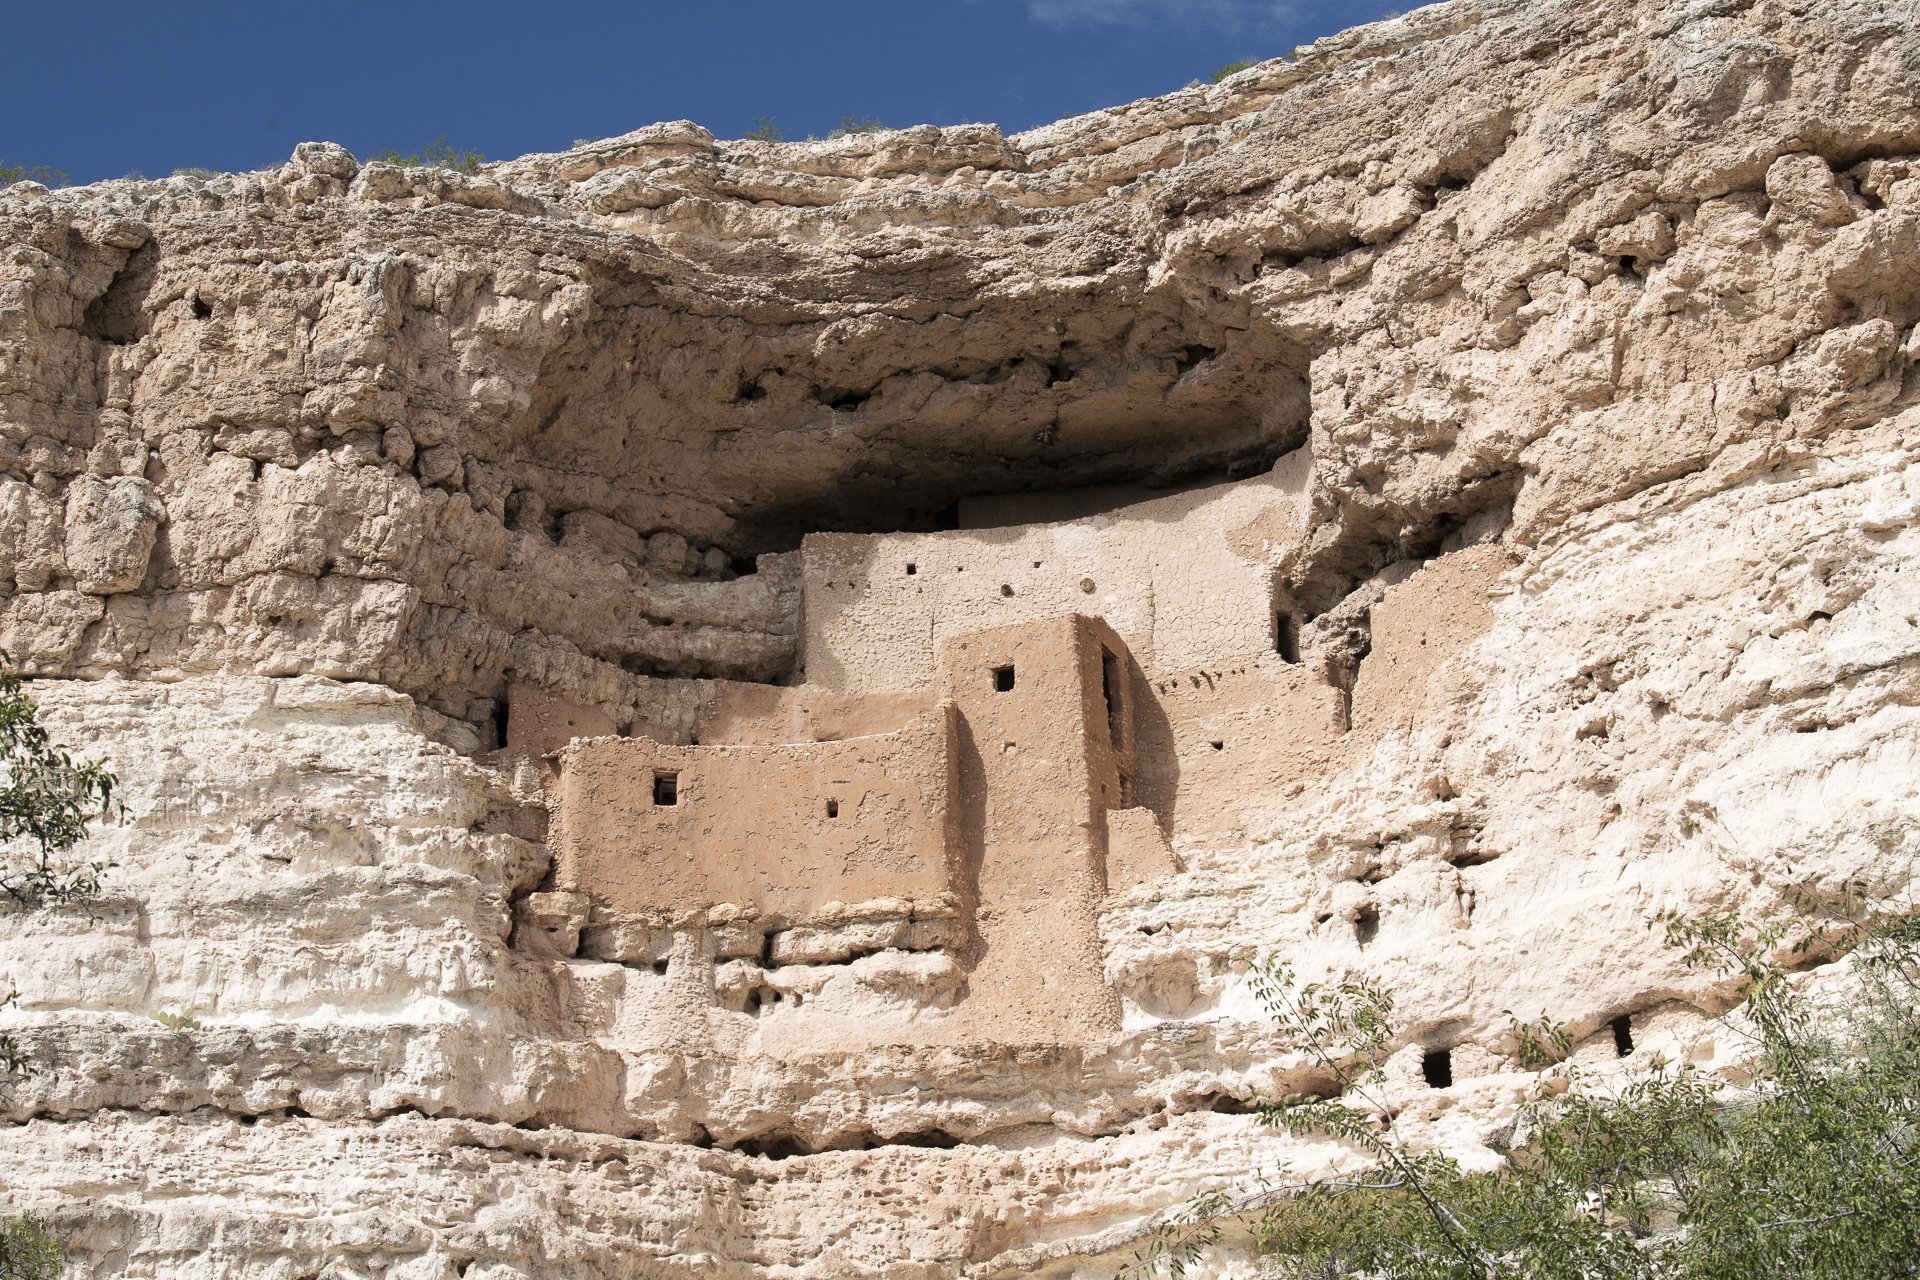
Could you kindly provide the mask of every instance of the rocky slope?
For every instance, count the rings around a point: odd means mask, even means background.
[[[1777,910],[1786,885],[1874,868],[1902,877],[1920,844],[1920,23],[1903,0],[1450,0],[1202,87],[1005,138],[990,127],[926,128],[807,144],[727,142],[682,123],[465,173],[365,165],[323,143],[262,174],[0,191],[0,635],[59,734],[113,760],[133,814],[94,843],[117,864],[93,912],[0,913],[0,970],[41,1070],[6,1093],[4,1198],[55,1220],[81,1276],[1092,1276],[1110,1274],[1152,1213],[1252,1168],[1339,1160],[1256,1129],[1244,1100],[1304,1079],[1245,989],[1241,957],[1277,948],[1312,973],[1368,972],[1399,991],[1407,1038],[1396,1089],[1423,1135],[1479,1160],[1530,1085],[1505,1040],[1506,1010],[1566,1019],[1599,1061],[1622,1014],[1641,1043],[1714,1061],[1725,990],[1680,969],[1643,926],[1657,908]],[[523,901],[549,874],[536,772],[493,753],[510,682],[601,706],[617,725],[674,723],[709,678],[791,679],[800,606],[789,552],[805,531],[942,528],[961,499],[1008,491],[1253,475],[1301,447],[1311,455],[1307,525],[1278,564],[1309,655],[1347,672],[1359,748],[1325,776],[1249,779],[1259,812],[1229,837],[1177,840],[1186,871],[1104,904],[1105,967],[1139,1010],[1110,1042],[839,1050],[622,1023],[625,998],[661,976],[542,947]],[[1428,618],[1420,601],[1465,555],[1492,585],[1470,617]],[[1453,1088],[1419,1083],[1420,1045],[1457,1044]]]

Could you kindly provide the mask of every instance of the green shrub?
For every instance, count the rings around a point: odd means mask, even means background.
[[[773,117],[754,117],[754,127],[746,131],[742,136],[745,140],[769,142],[780,142],[782,139]]]
[[[152,1020],[171,1030],[197,1030],[201,1025],[196,1015],[189,1011],[177,1013],[162,1010],[152,1012],[150,1016]]]
[[[19,841],[25,852],[0,861],[0,894],[24,907],[80,901],[96,895],[106,863],[67,864],[63,857],[84,838],[90,822],[120,813],[116,778],[100,761],[76,764],[69,749],[51,741],[26,693],[23,679],[0,651],[0,847]]]
[[[1212,73],[1210,78],[1211,82],[1217,84],[1233,74],[1256,65],[1255,60],[1242,60],[1229,63],[1219,68]]]
[[[12,165],[0,165],[0,189],[20,181],[33,181],[49,187],[62,187],[69,184],[70,179],[68,173],[43,165],[22,166]]]
[[[1253,1190],[1209,1190],[1157,1229],[1124,1275],[1183,1274],[1233,1218],[1247,1224],[1271,1274],[1290,1277],[1368,1276],[1378,1280],[1745,1280],[1756,1277],[1857,1280],[1920,1276],[1920,922],[1909,911],[1884,909],[1858,884],[1826,899],[1795,895],[1803,914],[1793,931],[1752,927],[1733,915],[1661,916],[1655,922],[1690,965],[1738,983],[1740,1027],[1757,1049],[1750,1079],[1738,1085],[1656,1057],[1618,1091],[1607,1091],[1564,1065],[1550,1069],[1568,1088],[1563,1098],[1535,1103],[1522,1116],[1531,1137],[1496,1172],[1466,1173],[1451,1158],[1410,1149],[1378,1088],[1392,1039],[1392,996],[1367,982],[1301,986],[1286,965],[1271,961],[1256,969],[1255,993],[1292,1039],[1338,1086],[1333,1097],[1289,1097],[1261,1106],[1260,1123],[1300,1136],[1336,1139],[1364,1153],[1369,1164],[1356,1174],[1306,1179],[1268,1178]],[[1820,960],[1851,956],[1854,992],[1842,1016],[1814,1012],[1777,959],[1782,953]],[[1524,1065],[1540,1067],[1564,1058],[1572,1045],[1565,1032],[1545,1019],[1513,1026]]]
[[[840,124],[828,134],[829,139],[857,135],[878,133],[888,131],[888,126],[874,118],[861,119],[853,116],[843,116]]]
[[[65,857],[85,835],[90,822],[124,811],[115,794],[117,778],[100,762],[75,763],[68,749],[53,742],[40,723],[21,676],[0,651],[0,848],[11,846],[14,851],[0,861],[0,901],[9,900],[16,909],[83,902],[97,895],[106,862],[69,863]],[[44,1223],[31,1216],[0,1216],[0,1280],[56,1280],[62,1269],[60,1252]],[[6,1075],[28,1074],[31,1068],[22,1048],[10,1033],[0,1033],[0,1067]],[[0,1009],[14,1003],[19,993],[9,990],[0,1000]]]
[[[477,172],[486,161],[485,155],[479,151],[453,147],[442,134],[416,152],[404,154],[391,150],[367,157],[371,161],[413,168],[443,168],[469,173]]]
[[[57,1280],[63,1270],[60,1251],[45,1223],[31,1215],[0,1216],[0,1280]]]

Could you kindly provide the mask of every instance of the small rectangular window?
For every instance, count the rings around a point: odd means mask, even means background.
[[[1015,686],[1015,668],[1011,665],[994,668],[992,673],[994,690],[998,692],[1005,692],[1012,691]]]
[[[674,771],[655,771],[653,779],[653,804],[663,807],[677,805],[678,797],[678,773]]]
[[[839,817],[839,807],[837,799],[830,799],[826,801],[825,810],[827,818],[832,819]]]
[[[1125,723],[1123,710],[1122,679],[1123,673],[1118,656],[1102,647],[1102,691],[1107,717],[1111,745],[1117,749],[1123,748]]]
[[[1434,1088],[1448,1088],[1453,1084],[1453,1077],[1450,1050],[1445,1048],[1425,1050],[1422,1059],[1422,1074],[1427,1085]]]

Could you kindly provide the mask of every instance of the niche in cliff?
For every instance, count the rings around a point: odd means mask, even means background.
[[[145,302],[155,280],[159,252],[153,243],[149,242],[130,255],[124,266],[114,274],[106,289],[87,306],[82,319],[81,331],[84,336],[111,345],[131,345],[146,334],[149,324]]]
[[[631,267],[599,272],[585,316],[543,356],[526,409],[507,424],[508,443],[539,475],[604,477],[632,509],[659,508],[658,523],[740,556],[793,547],[806,532],[925,530],[956,527],[963,501],[994,495],[1128,485],[1151,490],[1257,473],[1307,438],[1309,353],[1297,338],[1122,291],[1095,299],[1065,291],[984,303],[970,274],[890,281],[848,280],[844,298],[766,300],[800,287],[787,280],[760,280],[753,299],[703,299],[697,315],[658,281]],[[818,313],[852,311],[855,318],[821,322]],[[710,283],[715,289],[744,287],[730,279]]]

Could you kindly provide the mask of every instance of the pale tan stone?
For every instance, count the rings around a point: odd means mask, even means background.
[[[1450,0],[1199,87],[1008,136],[984,124],[785,144],[721,140],[683,121],[463,174],[368,163],[318,142],[261,173],[0,191],[0,634],[57,734],[121,772],[131,815],[87,846],[114,864],[96,912],[0,913],[0,983],[22,995],[1,1017],[44,1069],[8,1092],[0,1202],[50,1214],[80,1275],[907,1277],[1112,1275],[1157,1212],[1261,1167],[1338,1168],[1352,1153],[1274,1134],[1243,1113],[1251,1098],[1325,1085],[1258,1010],[1247,960],[1276,952],[1311,979],[1366,975],[1394,987],[1401,1024],[1389,1099],[1413,1137],[1485,1166],[1537,1082],[1515,1062],[1506,1013],[1564,1020],[1589,1070],[1616,1072],[1609,1022],[1628,1016],[1637,1047],[1718,1067],[1739,1059],[1724,986],[1685,969],[1644,927],[1656,909],[1780,911],[1787,886],[1911,868],[1919,825],[1920,45],[1901,5]],[[740,807],[664,828],[597,818],[607,876],[567,877],[564,760],[599,754],[616,792],[660,760],[735,760]],[[885,739],[930,716],[956,832],[908,813],[846,848],[817,838],[842,758],[901,768]],[[1074,676],[1073,699],[1029,702],[976,680],[1004,664]],[[1119,751],[1101,706],[1097,635],[1129,658]],[[1456,1083],[1427,1089],[1420,1054],[1449,1048]],[[1229,1239],[1204,1273],[1241,1275],[1244,1241]],[[939,835],[905,866],[893,830]],[[642,851],[689,874],[641,876]]]

